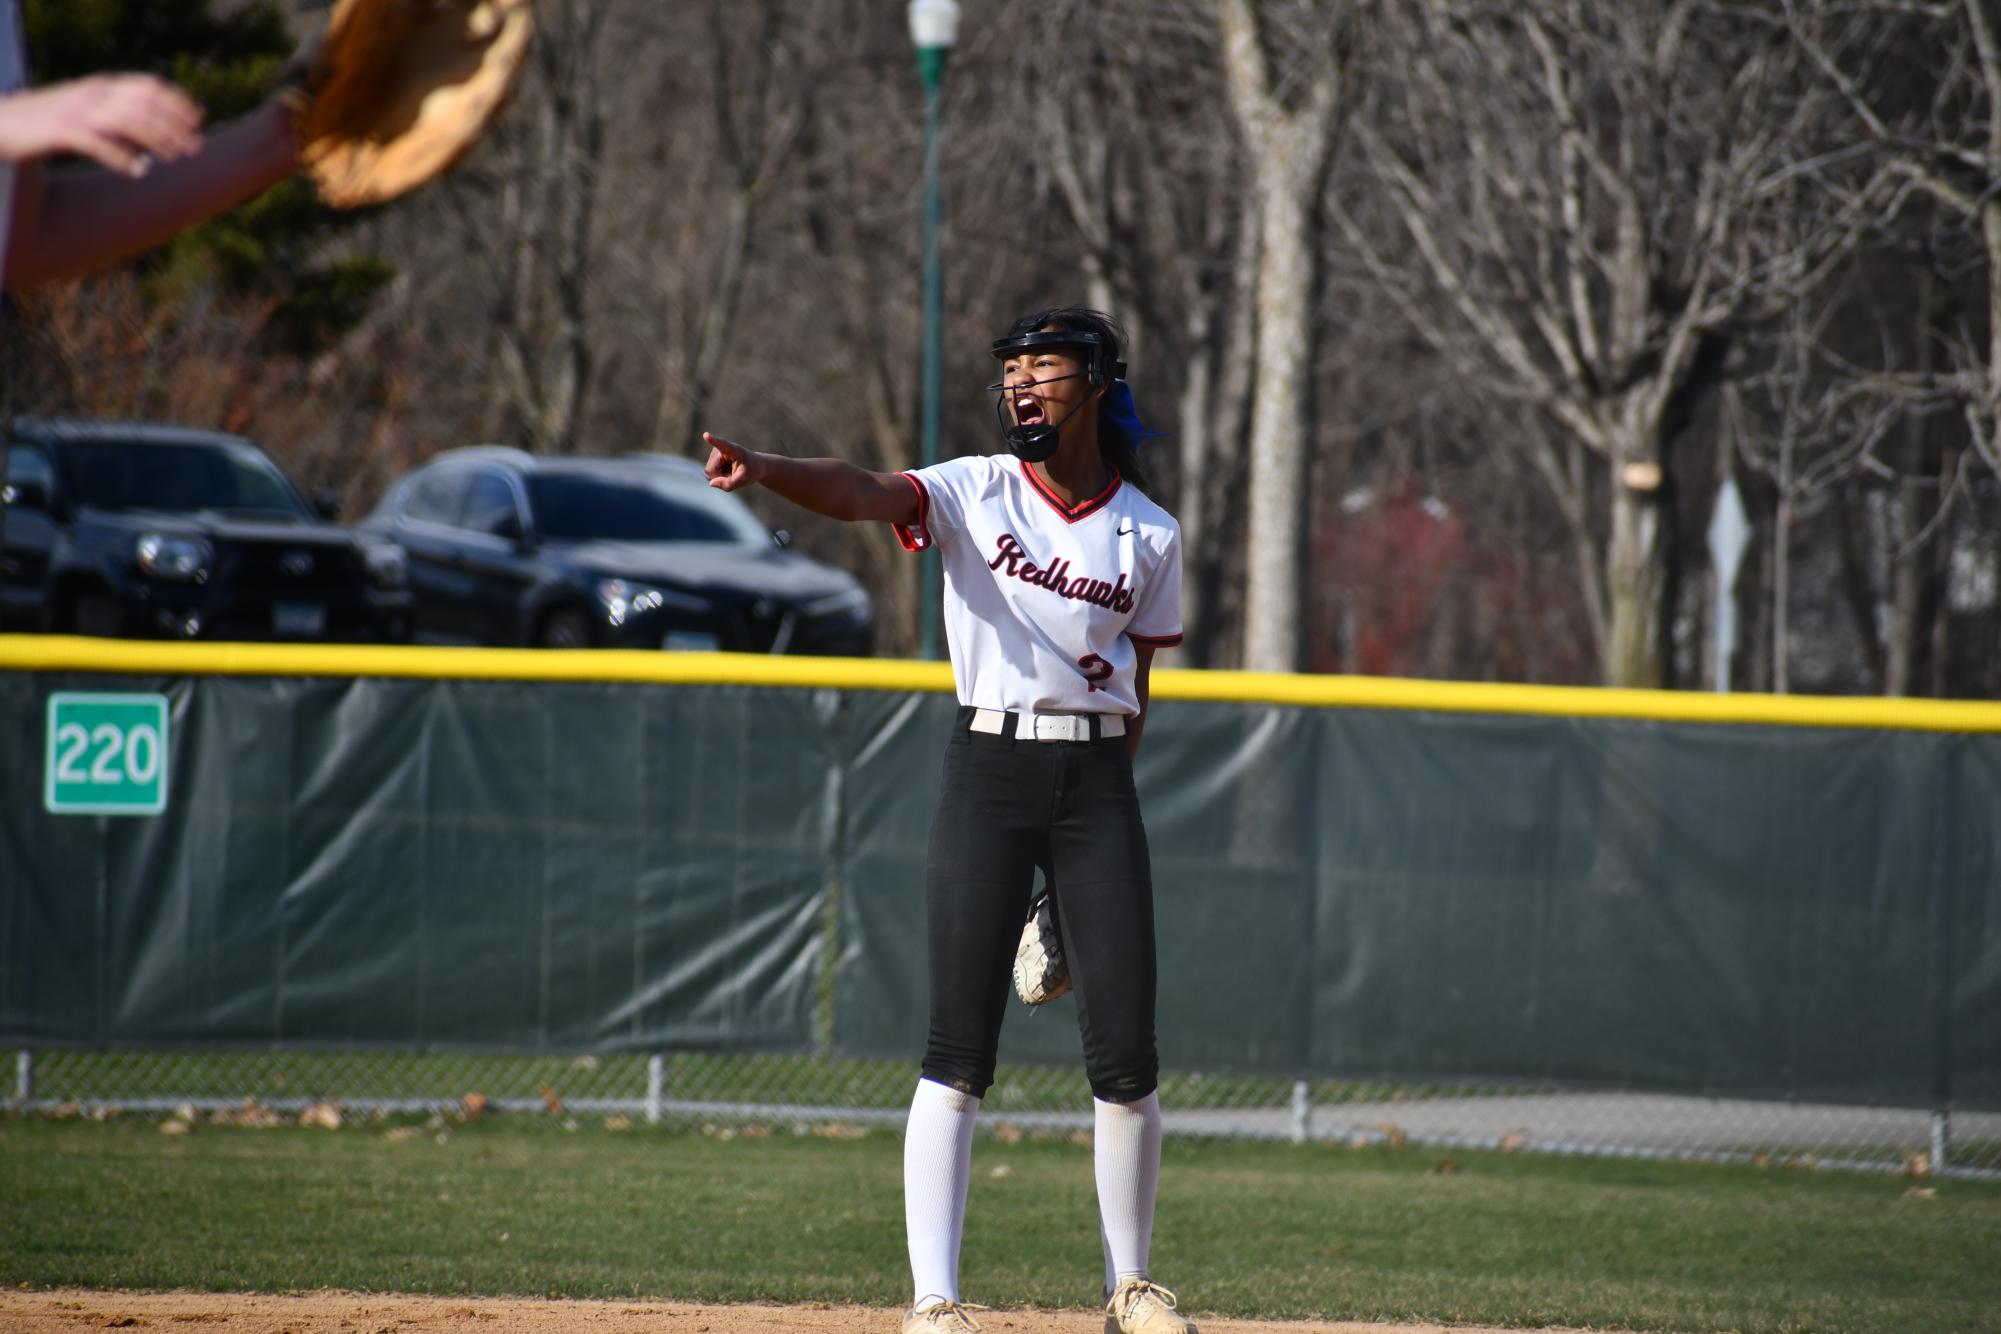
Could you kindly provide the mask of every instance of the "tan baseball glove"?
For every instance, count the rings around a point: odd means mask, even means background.
[[[484,134],[512,89],[527,52],[532,30],[531,0],[339,0],[324,33],[303,56],[285,98],[292,111],[301,169],[324,202],[339,209],[384,202],[426,183],[450,169]]]
[[[1016,953],[1013,971],[1015,989],[1022,1000],[1030,1006],[1042,1005],[1070,992],[1071,981],[1063,954],[1056,922],[1053,896],[1045,889],[1031,903]]]

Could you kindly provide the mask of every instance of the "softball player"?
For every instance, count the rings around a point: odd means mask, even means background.
[[[930,1030],[905,1142],[906,1221],[915,1297],[904,1334],[961,1334],[976,1329],[957,1285],[975,1115],[993,1080],[1014,955],[1038,863],[1050,869],[1094,1100],[1094,1160],[1105,1262],[1106,1334],[1195,1334],[1147,1269],[1162,1140],[1154,1031],[1156,964],[1149,854],[1131,769],[1144,724],[1152,653],[1182,639],[1179,530],[1174,518],[1140,492],[1136,447],[1146,436],[1123,378],[1120,328],[1099,311],[1064,309],[1028,314],[992,346],[1003,376],[991,389],[1007,455],[960,458],[908,473],[876,473],[837,459],[798,459],[760,453],[708,434],[710,485],[729,491],[758,482],[801,506],[839,519],[888,521],[906,550],[938,549],[944,574],[944,618],[959,703],[926,860]]]

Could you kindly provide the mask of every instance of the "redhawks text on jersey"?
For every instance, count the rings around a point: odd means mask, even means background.
[[[961,458],[903,474],[919,492],[918,524],[895,529],[904,548],[919,553],[935,545],[943,565],[943,614],[959,701],[976,707],[1026,712],[1139,713],[1134,677],[1137,644],[1168,646],[1182,641],[1179,525],[1163,508],[1116,476],[1101,493],[1068,507],[1020,459],[998,456]]]

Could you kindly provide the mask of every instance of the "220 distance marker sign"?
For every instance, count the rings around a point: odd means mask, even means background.
[[[58,692],[49,696],[46,722],[45,809],[54,814],[157,815],[165,810],[168,792],[168,702],[164,695]]]

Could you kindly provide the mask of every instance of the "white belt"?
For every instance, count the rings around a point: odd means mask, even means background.
[[[1002,710],[975,709],[969,730],[1003,736],[1008,735],[1007,719],[1011,716],[1016,720],[1013,735],[1016,739],[1045,742],[1088,741],[1099,738],[1116,738],[1126,734],[1126,717],[1116,714],[1010,714]]]

